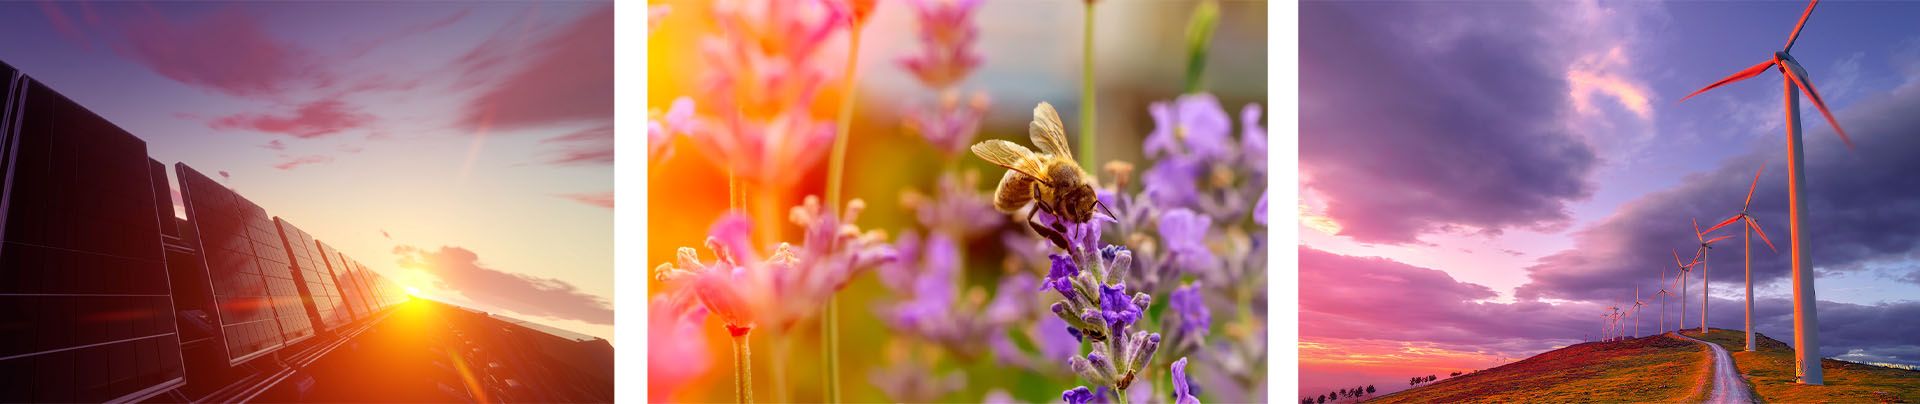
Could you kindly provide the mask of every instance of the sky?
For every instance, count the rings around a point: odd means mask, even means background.
[[[146,141],[150,156],[167,164],[181,161],[205,173],[228,172],[227,186],[387,277],[432,298],[506,314],[613,340],[612,239],[613,114],[612,7],[609,2],[417,2],[413,3],[315,2],[256,4],[215,2],[7,2],[0,4],[0,54],[0,58]]]
[[[1773,71],[1678,103],[1686,94],[1773,56],[1807,5],[1793,2],[1313,2],[1301,3],[1300,187],[1301,385],[1304,392],[1372,384],[1397,392],[1408,377],[1488,368],[1590,338],[1599,331],[1603,307],[1631,305],[1639,288],[1643,334],[1657,329],[1660,301],[1647,298],[1661,287],[1662,269],[1672,273],[1674,250],[1687,257],[1698,246],[1688,220],[1716,223],[1737,212],[1757,169],[1761,171],[1751,211],[1780,253],[1752,240],[1756,331],[1792,345],[1782,78]],[[1818,7],[1791,51],[1858,147],[1849,150],[1803,95],[1801,103],[1809,207],[1805,243],[1816,273],[1821,356],[1857,361],[1920,364],[1920,265],[1920,177],[1920,136],[1920,47],[1919,4],[1891,2],[1830,2]],[[1715,232],[1735,236],[1714,248],[1708,268],[1710,327],[1741,329],[1744,294],[1738,228]],[[1689,325],[1696,324],[1701,280],[1696,270],[1691,287]],[[1669,300],[1669,324],[1676,322],[1679,300]]]

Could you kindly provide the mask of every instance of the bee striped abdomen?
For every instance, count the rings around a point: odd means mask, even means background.
[[[1003,176],[995,192],[994,207],[1001,212],[1012,213],[1017,211],[1033,199],[1032,195],[1034,179],[1017,171],[1009,170]]]

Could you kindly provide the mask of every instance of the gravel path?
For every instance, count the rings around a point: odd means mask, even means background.
[[[1726,350],[1719,345],[1675,333],[1681,338],[1705,345],[1712,349],[1714,362],[1711,392],[1706,402],[1711,403],[1750,403],[1754,402],[1747,388],[1732,359]]]

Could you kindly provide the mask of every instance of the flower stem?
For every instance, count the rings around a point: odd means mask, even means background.
[[[735,384],[736,396],[739,403],[752,403],[750,372],[750,349],[748,345],[747,335],[750,330],[744,329],[735,329],[729,326],[733,341],[735,365]]]
[[[1081,103],[1080,147],[1077,152],[1080,157],[1082,169],[1090,171],[1095,170],[1095,85],[1094,50],[1094,1],[1088,0],[1085,4],[1085,19],[1083,39],[1083,89]]]
[[[849,25],[849,47],[845,69],[847,76],[845,80],[839,114],[838,134],[834,139],[829,162],[829,176],[827,180],[827,202],[830,211],[836,212],[840,209],[844,184],[845,159],[853,120],[854,103],[857,90],[855,85],[858,76],[857,63],[860,45],[862,23],[853,20]],[[838,297],[836,293],[828,298],[821,323],[824,375],[827,393],[827,403],[841,403],[839,379],[838,340]]]

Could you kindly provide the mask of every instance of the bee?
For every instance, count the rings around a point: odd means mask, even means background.
[[[1085,223],[1091,220],[1097,205],[1110,217],[1114,216],[1097,198],[1093,186],[1094,178],[1080,167],[1072,155],[1062,122],[1056,110],[1048,103],[1042,102],[1033,110],[1034,117],[1029,126],[1031,142],[1039,149],[1039,154],[1013,142],[995,139],[977,143],[970,148],[977,156],[993,164],[1008,169],[996,188],[994,206],[1000,212],[1015,213],[1031,201],[1036,205],[1027,215],[1027,226],[1063,249],[1070,249],[1065,226],[1058,221],[1050,228],[1041,226],[1033,220],[1037,212],[1044,211],[1070,223]]]

